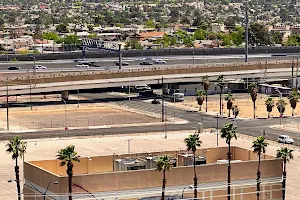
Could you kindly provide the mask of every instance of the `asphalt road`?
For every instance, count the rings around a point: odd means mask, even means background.
[[[184,65],[203,64],[213,64],[218,63],[222,64],[225,63],[244,62],[244,56],[242,55],[204,56],[190,56],[180,56],[158,57],[152,57],[152,59],[161,59],[166,61],[166,64],[160,66]],[[49,69],[45,70],[37,70],[37,72],[70,71],[79,70],[75,67],[78,63],[73,60],[58,60],[54,61],[39,61],[34,64],[40,64],[45,66]],[[12,62],[4,63],[6,62],[0,64],[0,71],[3,72],[23,73],[33,69],[34,61],[30,62],[26,61],[27,62]],[[89,70],[116,70],[120,68],[114,64],[119,59],[117,58],[101,59],[90,59],[86,60],[95,62],[94,67],[90,67]],[[294,57],[295,58],[300,57],[300,55],[294,54],[288,54],[285,56],[273,56],[270,54],[259,54],[255,55],[249,55],[249,62],[267,61],[290,60]],[[134,68],[147,67],[147,65],[140,65],[141,57],[134,57],[130,58],[125,58],[122,60],[130,64],[127,66],[123,66],[123,68],[131,69]],[[7,70],[11,66],[17,66],[21,67],[21,70]],[[79,69],[82,70],[88,70],[86,69]]]
[[[164,123],[151,126],[144,126],[144,125],[132,127],[119,127],[109,128],[111,127],[96,129],[72,130],[38,131],[36,132],[20,133],[24,139],[29,139],[50,138],[61,137],[84,136],[109,135],[120,134],[140,133],[151,132],[179,131],[192,130],[197,130],[198,124],[202,121],[204,128],[214,128],[221,127],[227,123],[233,123],[234,120],[222,118],[216,118],[216,116],[212,116],[182,109],[171,106],[167,106],[166,111],[169,119],[174,117],[174,111],[176,117],[184,119],[189,122],[185,124],[170,124]],[[264,129],[265,130],[266,138],[272,140],[276,141],[279,135],[284,134],[291,136],[295,140],[295,144],[299,146],[299,134],[291,131],[284,131],[268,127],[271,125],[275,125],[280,123],[280,119],[253,119],[249,120],[236,120],[237,132],[253,136],[257,136],[262,135]],[[135,100],[130,102],[127,100],[125,101],[115,101],[114,103],[116,104],[150,112],[161,113],[161,104],[153,104],[149,101]],[[0,133],[0,140],[6,140],[16,135],[16,133]],[[81,94],[85,97],[90,97],[92,100],[93,94]]]

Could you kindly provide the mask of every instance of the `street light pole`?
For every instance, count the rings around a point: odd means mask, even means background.
[[[7,126],[7,130],[9,130],[9,101],[8,94],[9,96],[8,89],[8,83],[6,83],[6,109],[7,107],[6,112],[6,116]]]
[[[217,112],[217,131],[216,129],[217,133],[217,148],[218,146],[218,137],[219,133],[218,135],[219,129],[218,131],[219,127],[219,114]]]
[[[48,190],[51,183],[55,184],[59,184],[58,183],[57,181],[52,182],[54,181],[50,181],[48,184],[48,185],[45,192],[43,194],[43,199],[46,200],[46,195]]]
[[[195,55],[194,57],[195,52],[194,51],[192,52],[193,56],[193,65],[195,65]]]
[[[245,62],[248,62],[248,32],[249,26],[248,22],[249,24],[248,19],[248,0],[246,0],[245,13]]]

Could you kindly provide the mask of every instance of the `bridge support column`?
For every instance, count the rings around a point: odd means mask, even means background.
[[[169,94],[169,84],[167,83],[163,83],[162,88],[163,94]]]
[[[61,98],[65,100],[68,100],[69,96],[69,92],[66,90],[67,91],[62,91],[62,95]]]

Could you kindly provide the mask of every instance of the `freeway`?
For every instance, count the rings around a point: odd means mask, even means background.
[[[54,61],[38,61],[34,63],[33,61],[8,62],[4,62],[0,64],[0,71],[6,73],[10,72],[14,73],[27,72],[28,70],[32,71],[33,65],[36,64],[40,64],[45,66],[49,69],[45,70],[37,70],[37,72],[42,72],[65,71],[84,70],[88,69],[75,69],[78,62],[74,62],[74,60],[56,60]],[[220,64],[227,63],[244,62],[244,55],[231,55],[209,56],[172,56],[152,57],[147,59],[161,59],[166,61],[166,65],[159,65],[169,67],[174,65],[179,66],[177,65],[210,64],[208,63],[214,64],[218,63]],[[94,66],[87,70],[116,70],[120,68],[114,64],[119,58],[100,58],[98,59],[87,59],[87,61],[95,62]],[[249,62],[268,61],[291,60],[294,58],[300,57],[300,55],[296,54],[287,54],[284,56],[275,56],[271,54],[255,54],[253,55],[249,55]],[[140,65],[140,61],[145,57],[127,57],[122,60],[130,64],[127,66],[123,66],[124,69],[131,69],[143,67],[147,67],[149,65]],[[14,71],[7,69],[11,66],[18,66],[23,69]]]
[[[171,106],[167,106],[166,111],[168,118],[173,118],[175,112],[175,116],[183,119],[189,122],[182,124],[172,124],[162,123],[150,126],[146,125],[121,127],[105,127],[97,129],[58,130],[52,131],[46,130],[48,131],[25,132],[21,134],[24,139],[29,139],[50,138],[61,137],[84,136],[106,135],[123,134],[139,133],[152,132],[166,132],[191,130],[195,130],[199,126],[198,123],[202,122],[205,129],[206,128],[221,128],[225,123],[234,122],[230,119],[220,118],[202,113],[187,110]],[[259,119],[244,120],[240,119],[235,122],[238,128],[237,132],[253,136],[257,136],[262,135],[264,129],[267,140],[268,139],[276,141],[279,135],[284,134],[288,135],[295,139],[298,146],[299,144],[299,134],[291,131],[284,131],[272,128],[269,127],[280,123],[280,119],[267,119],[263,120]],[[132,101],[118,101],[113,103],[115,104],[128,107],[155,113],[161,113],[161,105],[155,105],[148,101],[136,100]],[[3,131],[0,135],[0,140],[6,140],[16,135],[16,133]],[[93,99],[93,94],[81,94],[82,97]]]

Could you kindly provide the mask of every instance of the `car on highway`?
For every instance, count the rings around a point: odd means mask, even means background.
[[[122,61],[122,66],[128,66],[130,64],[127,62]],[[119,62],[118,61],[114,63],[116,66],[119,66]]]
[[[156,64],[166,64],[166,61],[165,60],[157,59],[153,62]]]
[[[33,69],[38,70],[43,69],[47,69],[47,67],[42,65],[35,65],[34,64]]]
[[[21,70],[21,67],[14,66],[10,66],[9,68],[8,66],[8,70]]]
[[[89,68],[91,66],[86,64],[81,63],[77,65],[76,64],[76,68]]]
[[[287,135],[280,135],[278,138],[278,143],[293,144],[294,142],[294,140],[290,137]]]
[[[140,62],[140,65],[153,65],[153,64],[147,61],[144,61]]]

